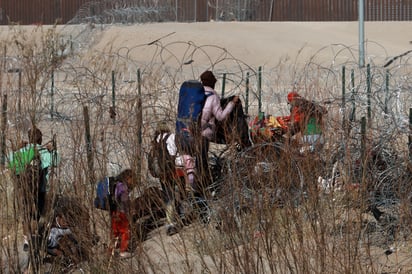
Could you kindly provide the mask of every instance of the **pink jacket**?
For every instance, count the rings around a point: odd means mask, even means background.
[[[205,93],[208,94],[212,93],[212,95],[208,96],[206,100],[205,104],[202,111],[201,122],[202,132],[202,136],[208,138],[210,141],[215,133],[216,126],[215,123],[215,119],[221,121],[225,119],[230,113],[233,109],[235,105],[233,102],[229,102],[223,110],[220,104],[220,99],[215,90],[210,87],[205,86]]]

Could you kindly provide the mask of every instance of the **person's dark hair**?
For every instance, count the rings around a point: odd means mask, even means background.
[[[203,86],[207,86],[213,88],[213,89],[215,88],[215,84],[217,81],[217,80],[214,75],[213,72],[209,71],[204,71],[200,76],[201,81],[203,85]]]
[[[116,180],[121,182],[125,182],[128,177],[129,179],[129,177],[133,178],[133,171],[130,169],[127,169],[123,170],[118,176],[117,174]]]
[[[41,145],[42,141],[42,132],[36,127],[32,127],[34,128],[29,129],[28,133],[29,143],[36,144],[37,144]]]
[[[171,132],[169,127],[168,126],[166,122],[160,122],[157,126],[157,127],[154,134],[154,138],[156,141],[157,136],[161,135],[159,134],[169,133]]]

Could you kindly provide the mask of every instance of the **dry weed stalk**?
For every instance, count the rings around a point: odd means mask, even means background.
[[[409,236],[404,228],[411,222],[409,176],[403,169],[406,160],[407,110],[410,103],[410,60],[401,60],[390,69],[391,82],[388,87],[391,92],[385,94],[385,71],[378,65],[372,66],[372,122],[368,131],[370,142],[381,148],[389,147],[399,157],[394,162],[388,155],[388,167],[379,174],[396,186],[393,195],[400,199],[400,211],[392,211],[401,221],[394,227],[371,220],[363,211],[366,189],[361,192],[333,192],[327,195],[318,190],[317,176],[328,176],[337,157],[346,164],[340,174],[348,185],[356,178],[361,186],[373,184],[382,177],[374,177],[378,171],[364,170],[359,178],[350,167],[360,149],[361,128],[359,118],[367,115],[368,98],[366,92],[368,85],[365,70],[357,68],[355,59],[337,64],[338,57],[330,66],[316,63],[316,55],[302,67],[299,60],[281,59],[277,68],[263,68],[262,83],[262,98],[258,98],[258,72],[219,46],[205,46],[183,41],[165,44],[161,39],[150,44],[117,50],[110,45],[102,52],[72,51],[67,54],[70,42],[65,36],[60,36],[55,28],[37,29],[31,34],[15,27],[12,35],[1,46],[7,48],[0,60],[1,67],[6,68],[9,55],[16,59],[22,74],[20,85],[18,75],[1,70],[1,92],[8,95],[7,126],[8,150],[22,141],[29,126],[33,123],[42,128],[46,138],[57,134],[58,148],[63,156],[61,165],[53,178],[53,193],[77,197],[90,217],[91,231],[101,236],[101,242],[89,250],[91,255],[86,267],[90,272],[133,271],[144,273],[182,272],[189,273],[376,273],[387,267],[376,253],[398,244],[399,235],[403,235],[405,245],[409,243]],[[267,198],[266,188],[273,189],[280,178],[288,178],[293,173],[276,170],[256,177],[252,174],[241,177],[235,166],[225,171],[223,183],[234,185],[234,192],[240,193],[245,178],[255,184],[258,177],[260,190],[253,193],[254,197],[243,214],[235,215],[233,198],[223,202],[224,229],[217,231],[212,224],[205,226],[194,224],[172,238],[165,238],[164,234],[155,232],[149,241],[137,243],[135,259],[124,261],[109,261],[105,249],[109,233],[109,215],[93,208],[92,203],[95,194],[94,183],[87,180],[88,169],[83,110],[86,106],[89,111],[91,143],[96,178],[114,174],[126,167],[143,167],[140,189],[157,182],[146,173],[146,163],[136,161],[141,155],[144,160],[153,129],[159,121],[166,121],[173,127],[179,85],[184,79],[195,78],[205,69],[210,68],[218,75],[227,74],[225,95],[240,94],[245,102],[245,82],[250,79],[249,114],[257,114],[260,99],[266,114],[282,115],[288,112],[284,97],[291,88],[298,87],[304,96],[327,104],[329,112],[326,135],[327,143],[321,159],[306,158],[299,163],[307,188],[305,200],[300,203],[288,202],[275,205]],[[10,227],[18,231],[18,215],[9,178],[3,174],[0,179],[3,221],[0,230],[1,237],[10,236]],[[342,130],[342,115],[349,117],[353,109],[355,115],[349,133]],[[134,52],[153,53],[152,63],[142,65]],[[11,237],[15,244],[0,245],[5,252],[15,250],[20,241],[18,232]],[[357,77],[342,84],[341,74],[343,65]],[[347,88],[347,105],[342,104],[342,85]],[[387,242],[380,243],[370,237],[377,237],[383,233]],[[182,57],[174,48],[183,46],[187,48]],[[114,102],[116,115],[113,120],[109,111]],[[143,123],[140,128],[137,121],[139,113],[143,113]],[[18,267],[14,257],[10,256],[9,266]],[[407,267],[410,259],[393,265]],[[52,75],[55,89],[50,91]],[[50,112],[53,95],[54,113]],[[141,83],[137,80],[138,70],[141,74]],[[139,100],[143,101],[143,109],[139,109]]]

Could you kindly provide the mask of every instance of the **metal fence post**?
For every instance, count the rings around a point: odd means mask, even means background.
[[[365,165],[366,157],[366,119],[367,118],[363,117],[361,119],[361,164],[360,169],[361,167],[361,173],[362,177],[364,176],[363,174],[365,170],[364,165]]]
[[[51,98],[50,114],[52,121],[54,117],[54,70],[52,70],[51,75],[51,96],[50,100]]]
[[[197,0],[194,0],[194,22],[197,22]]]
[[[179,21],[178,12],[178,6],[177,1],[179,0],[176,0],[175,5],[175,13],[176,19],[175,17],[176,22]]]
[[[355,92],[355,80],[354,71],[352,68],[351,73],[351,96],[352,108],[351,112],[350,119],[351,122],[355,121],[356,117],[356,109]]]
[[[21,113],[22,107],[21,109],[22,86],[22,70],[23,69],[19,68],[18,77],[18,112]]]
[[[110,109],[110,116],[113,121],[114,124],[116,120],[116,116],[115,99],[115,73],[116,72],[112,71],[112,107]]]
[[[88,108],[89,107],[85,106],[83,108],[84,121],[85,125],[85,129],[86,149],[87,154],[88,172],[88,179],[91,184],[94,184],[95,181],[94,172],[93,149],[90,130],[90,120]]]
[[[4,166],[6,161],[6,136],[7,116],[7,94],[3,95],[2,109],[1,116],[2,114],[1,125],[1,157],[0,162],[1,160],[1,165]]]
[[[246,86],[245,103],[245,111],[246,115],[248,115],[248,111],[249,97],[249,72],[247,72],[246,75]]]
[[[262,67],[260,66],[258,70],[258,113],[261,113],[262,109],[262,103],[261,99],[262,93]]]
[[[346,100],[345,83],[346,79],[345,78],[345,66],[343,66],[342,69],[342,106],[341,104],[342,112],[342,128],[344,133],[346,134]]]
[[[409,111],[409,136],[408,136],[409,158],[410,162],[412,159],[412,108],[410,108]]]
[[[217,21],[219,17],[218,14],[219,4],[219,0],[216,0],[215,15],[215,20]]]
[[[226,73],[224,73],[223,76],[222,82],[222,86],[221,97],[224,98],[225,92],[225,87],[226,77]]]
[[[388,109],[389,93],[389,71],[387,68],[385,76],[385,94],[384,109],[384,113],[387,114],[388,114]]]
[[[365,64],[364,47],[364,0],[358,0],[358,10],[359,30],[359,67],[363,68]]]
[[[371,108],[371,73],[370,64],[368,64],[367,67],[367,111],[368,125],[370,128],[371,124],[371,115],[372,117]]]
[[[141,185],[142,173],[142,158],[143,160],[142,151],[142,134],[143,118],[142,103],[141,82],[141,72],[139,68],[137,71],[137,80],[138,96],[137,109],[137,136],[138,140],[137,157],[137,181],[138,185]]]

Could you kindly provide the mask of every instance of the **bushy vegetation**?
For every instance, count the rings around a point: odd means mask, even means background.
[[[340,63],[332,59],[330,65],[316,63],[316,56],[304,63],[288,59],[280,60],[277,67],[260,69],[251,67],[218,46],[206,46],[180,41],[166,45],[159,41],[136,47],[116,49],[108,45],[104,51],[87,50],[53,27],[23,28],[11,27],[6,38],[1,41],[0,69],[0,85],[2,108],[2,145],[8,153],[24,140],[30,126],[35,125],[43,130],[44,140],[55,138],[62,160],[50,179],[52,187],[49,193],[77,198],[90,215],[90,230],[102,238],[90,252],[94,255],[81,265],[82,270],[91,273],[222,273],[380,273],[395,271],[410,272],[411,171],[408,141],[410,137],[411,71],[409,58],[397,59],[385,67],[371,63],[368,68],[358,68],[355,59]],[[108,213],[92,208],[96,181],[104,175],[112,175],[129,166],[139,173],[139,187],[134,195],[138,196],[146,188],[158,182],[148,174],[146,159],[152,132],[159,121],[166,121],[173,129],[179,85],[186,79],[198,77],[203,70],[211,68],[219,76],[218,89],[222,90],[222,80],[225,73],[225,95],[240,94],[251,118],[261,110],[273,115],[288,114],[285,97],[292,88],[298,88],[301,94],[326,106],[328,111],[324,148],[318,153],[301,156],[285,147],[282,156],[261,152],[248,159],[231,148],[221,157],[220,184],[231,190],[212,202],[212,221],[206,225],[196,221],[172,237],[166,237],[162,229],[154,230],[148,240],[137,243],[133,259],[118,261],[107,250],[109,239]],[[21,243],[21,225],[15,189],[9,173],[4,167],[0,180],[2,205],[0,231],[2,237],[3,265],[18,269],[17,252]],[[278,186],[297,180],[301,188],[297,198]],[[138,51],[153,55],[152,63],[140,63]],[[385,214],[375,219],[370,210],[371,202]],[[321,188],[319,177],[326,182],[335,182],[331,188]],[[224,146],[215,145],[212,149],[218,153]],[[206,60],[199,66],[190,60]],[[260,163],[270,163],[262,169],[258,168]],[[176,49],[186,47],[184,54]],[[336,54],[346,51],[352,53],[349,47]]]

